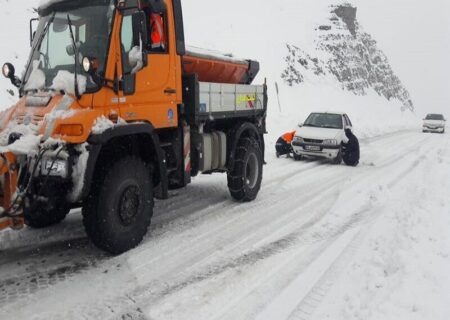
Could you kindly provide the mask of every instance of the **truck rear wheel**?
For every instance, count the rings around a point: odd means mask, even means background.
[[[233,171],[228,173],[228,187],[233,198],[238,201],[247,202],[254,200],[257,196],[261,186],[263,171],[263,158],[261,150],[256,140],[251,138],[242,138],[239,142],[236,151],[235,162]]]
[[[36,229],[45,228],[57,224],[64,220],[71,208],[61,200],[52,205],[46,204],[36,204],[36,205],[24,210],[25,224],[30,227]]]
[[[83,221],[87,234],[95,245],[101,249],[113,254],[120,254],[133,248],[140,244],[148,230],[153,212],[153,192],[151,170],[141,159],[134,157],[125,157],[111,165],[104,175],[97,180],[92,187],[92,191],[83,208]]]

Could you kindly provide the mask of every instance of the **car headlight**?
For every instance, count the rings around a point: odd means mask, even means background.
[[[323,144],[326,145],[332,145],[334,146],[338,144],[338,141],[335,139],[327,139],[323,141]]]
[[[67,160],[59,159],[55,159],[47,158],[49,159],[44,159],[43,158],[41,171],[42,175],[46,176],[46,175],[59,177],[66,178],[68,174],[68,164]]]
[[[303,138],[298,136],[295,136],[293,140],[295,142],[303,143],[301,142],[303,142]]]

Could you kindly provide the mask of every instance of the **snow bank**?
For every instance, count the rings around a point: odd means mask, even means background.
[[[51,88],[57,91],[63,91],[66,93],[74,95],[75,93],[75,76],[74,74],[64,70],[60,70],[57,74],[53,81]],[[78,91],[80,95],[86,92],[87,80],[85,76],[77,74],[78,87]]]
[[[25,135],[18,140],[12,144],[6,147],[0,147],[0,151],[1,153],[10,151],[17,155],[33,155],[37,154],[39,150],[39,146],[41,139],[42,136],[30,135]]]
[[[104,116],[100,116],[102,117],[97,118],[92,129],[92,133],[95,134],[100,134],[109,129],[114,127],[114,123],[110,120]]]
[[[107,130],[115,127],[127,124],[127,122],[121,118],[119,116],[117,124],[115,123],[110,120],[104,116],[102,115],[101,117],[97,118],[93,125],[92,132],[94,134],[101,134]]]
[[[38,60],[34,60],[32,70],[29,77],[27,82],[24,88],[26,90],[24,91],[33,90],[39,90],[45,87],[45,83],[46,79],[44,72],[40,69],[40,61]]]
[[[18,124],[14,122],[10,122],[8,126],[0,134],[0,153],[5,152],[11,151],[17,154],[36,154],[38,151],[38,147],[41,137],[37,135],[39,127],[33,124],[26,125],[22,124]],[[8,146],[8,140],[11,133],[21,134],[22,136],[19,140]]]

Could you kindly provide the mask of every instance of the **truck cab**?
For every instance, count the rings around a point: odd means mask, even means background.
[[[169,189],[185,187],[199,173],[227,173],[230,195],[237,201],[251,201],[256,198],[261,186],[264,157],[264,137],[268,98],[266,85],[251,85],[259,70],[258,62],[185,46],[181,0],[61,0],[44,2],[38,9],[39,15],[37,29],[32,33],[31,54],[22,78],[16,76],[14,66],[7,62],[2,69],[3,74],[19,90],[20,98],[17,104],[0,115],[0,158],[1,190],[0,229],[9,227],[19,229],[25,224],[37,228],[47,227],[64,219],[72,207],[82,207],[83,221],[87,234],[98,247],[115,254],[124,252],[138,245],[146,233],[152,217],[154,198],[169,199]]]

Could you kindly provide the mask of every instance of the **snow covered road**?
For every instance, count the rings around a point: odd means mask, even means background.
[[[295,162],[291,159],[276,159],[272,152],[273,145],[269,146],[262,190],[256,202],[245,204],[234,203],[227,194],[225,175],[199,177],[185,190],[176,191],[170,200],[157,203],[150,233],[140,247],[118,257],[110,257],[94,248],[87,239],[82,228],[80,215],[73,213],[61,225],[45,230],[6,231],[0,234],[0,319],[219,319],[449,319],[450,277],[446,274],[450,267],[450,203],[447,199],[450,188],[450,144],[448,135],[433,135],[410,131],[403,131],[362,141],[362,160],[359,167],[353,168],[315,161]]]

